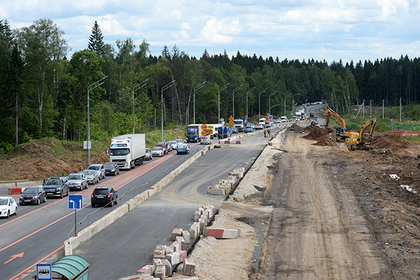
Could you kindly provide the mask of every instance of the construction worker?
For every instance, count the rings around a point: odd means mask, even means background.
[[[266,133],[267,133],[266,129],[264,129],[264,138],[266,138]]]
[[[331,133],[329,133],[329,137],[330,141],[332,141],[332,137]]]
[[[267,134],[269,138],[270,136],[270,130],[271,129],[267,128]]]

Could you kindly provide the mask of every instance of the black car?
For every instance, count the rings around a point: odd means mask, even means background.
[[[114,162],[108,162],[104,164],[105,172],[106,175],[116,175],[120,173],[120,170],[118,164]]]
[[[232,127],[231,129],[231,133],[236,133],[234,134],[238,133],[238,128],[236,127]]]
[[[91,198],[91,205],[92,207],[96,207],[98,205],[112,206],[117,203],[118,196],[117,191],[115,191],[112,187],[108,186],[97,186],[92,193]]]
[[[46,202],[47,197],[44,189],[41,185],[36,187],[29,187],[25,188],[21,194],[20,199],[19,198],[20,205],[29,204],[41,204],[41,202]]]
[[[58,196],[62,198],[66,195],[68,196],[69,194],[69,189],[67,179],[67,177],[52,177],[48,178],[44,185],[44,189],[46,193],[47,197]]]

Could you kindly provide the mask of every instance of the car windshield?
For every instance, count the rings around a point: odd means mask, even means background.
[[[166,146],[163,144],[157,144],[156,147],[162,147],[162,148]]]
[[[114,164],[112,163],[105,163],[104,166],[106,168],[113,168],[114,166]]]
[[[81,179],[81,175],[77,175],[76,174],[72,175],[69,175],[68,178],[70,180],[80,180]]]
[[[8,203],[8,198],[0,198],[0,205],[7,205]]]
[[[97,172],[94,170],[85,170],[84,169],[83,174],[88,175],[93,175]]]
[[[33,188],[27,188],[21,193],[26,194],[35,194],[37,193],[37,189]]]
[[[92,165],[88,167],[88,170],[100,170],[100,166],[99,165],[93,166]]]
[[[163,148],[159,146],[160,147],[157,146],[152,149],[155,151],[162,150]]]
[[[47,180],[47,181],[45,185],[60,185],[61,183],[59,179],[51,179]]]
[[[130,153],[130,149],[126,148],[122,148],[120,149],[110,149],[109,152],[111,156],[115,156],[126,155]]]

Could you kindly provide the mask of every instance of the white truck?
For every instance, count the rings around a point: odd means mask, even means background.
[[[233,126],[237,128],[239,132],[244,132],[245,129],[247,124],[247,120],[245,119],[234,119],[234,124]]]
[[[121,169],[131,169],[135,167],[135,165],[142,165],[146,154],[145,134],[127,134],[125,135],[118,136],[111,139],[111,144],[110,148],[108,152],[110,156],[110,161],[118,164]]]

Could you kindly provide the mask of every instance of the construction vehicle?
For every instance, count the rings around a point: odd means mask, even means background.
[[[327,128],[331,117],[335,118],[340,124],[340,128],[338,129],[336,129],[336,136],[343,141],[345,141],[345,139],[353,136],[357,136],[359,134],[356,132],[348,131],[346,128],[346,124],[344,119],[337,113],[330,108],[328,108],[326,112],[326,117],[325,119],[326,123],[325,128]]]
[[[376,118],[372,118],[374,119],[369,120],[363,124],[359,133],[348,138],[346,138],[346,143],[350,148],[350,150],[359,149],[370,149],[370,146],[372,142],[372,136],[375,129],[376,123]],[[370,132],[365,134],[365,132],[370,126]]]

